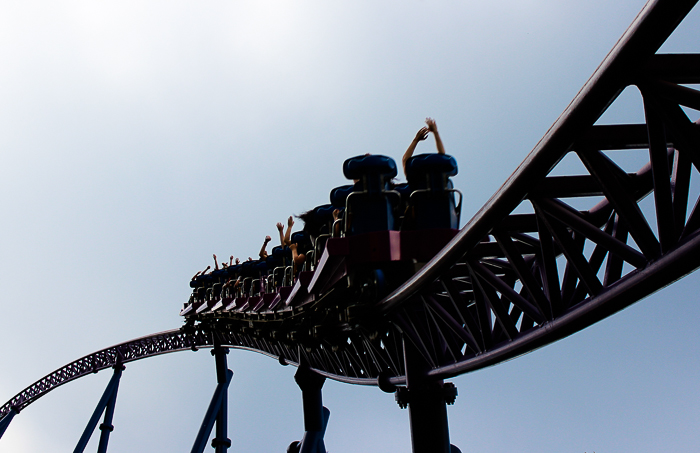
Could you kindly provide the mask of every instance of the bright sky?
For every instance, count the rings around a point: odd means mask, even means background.
[[[435,117],[448,153],[456,157],[461,168],[454,184],[467,195],[462,215],[464,223],[490,197],[556,119],[643,6],[644,0],[602,1],[506,0],[498,2],[354,1],[119,1],[2,1],[0,7],[0,274],[3,327],[0,332],[0,404],[45,374],[88,353],[136,337],[181,326],[179,310],[189,295],[188,278],[211,262],[211,255],[255,256],[265,235],[274,235],[276,222],[328,201],[329,190],[345,183],[340,166],[347,157],[370,152],[399,158],[427,116]],[[700,450],[700,374],[697,294],[700,278],[694,274],[617,315],[563,341],[511,362],[454,379],[460,395],[449,411],[451,440],[464,452],[624,452]],[[174,354],[128,364],[120,387],[109,451],[189,451],[215,386],[214,361],[207,351]],[[230,388],[231,452],[283,451],[303,434],[300,392],[292,379],[295,369],[251,352],[232,351],[228,361],[235,374]],[[378,389],[326,382],[323,400],[332,412],[325,443],[330,452],[410,451],[408,413]],[[51,392],[17,416],[0,443],[0,452],[72,451],[109,379],[107,371]],[[700,14],[697,7],[663,50],[698,52]],[[606,119],[641,119],[633,92]],[[434,150],[431,138],[417,152]]]

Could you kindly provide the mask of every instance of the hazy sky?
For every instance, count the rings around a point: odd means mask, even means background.
[[[188,278],[211,262],[211,255],[254,257],[265,234],[274,235],[276,222],[328,201],[329,190],[345,183],[340,166],[347,157],[370,152],[399,158],[427,115],[436,118],[447,151],[456,157],[461,168],[454,184],[466,194],[463,223],[489,198],[557,118],[644,5],[642,0],[567,2],[549,0],[459,1],[219,1],[1,1],[0,6],[0,301],[4,329],[0,329],[0,398],[3,402],[45,374],[88,353],[136,337],[181,326],[179,310],[189,295]],[[698,291],[700,277],[695,274],[583,332],[514,361],[454,379],[460,395],[449,411],[451,440],[465,452],[643,452],[700,450]],[[129,364],[121,380],[109,451],[189,451],[215,386],[214,360],[206,350],[168,355]],[[300,392],[292,379],[295,369],[249,351],[232,351],[228,361],[235,374],[230,388],[231,452],[283,451],[303,434]],[[323,400],[332,412],[325,443],[330,452],[410,451],[408,413],[378,389],[326,382]],[[18,415],[0,442],[0,452],[72,451],[111,375],[107,371],[55,390]],[[695,9],[663,50],[698,52],[700,8]],[[638,94],[631,89],[603,119],[607,121],[641,121]],[[431,139],[419,145],[418,153],[435,149]]]

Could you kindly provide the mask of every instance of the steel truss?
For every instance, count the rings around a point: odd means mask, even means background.
[[[319,375],[351,384],[376,385],[389,392],[406,383],[405,338],[425,366],[424,375],[434,382],[501,362],[570,335],[622,309],[700,267],[700,200],[691,199],[691,182],[700,170],[700,125],[691,122],[683,108],[700,110],[700,92],[688,86],[700,83],[700,54],[666,55],[655,53],[698,0],[653,0],[648,3],[581,91],[505,184],[442,251],[396,291],[370,307],[366,318],[382,322],[354,324],[341,345],[320,338],[302,345],[288,339],[287,333],[264,335],[223,318],[129,341],[85,356],[40,379],[0,407],[0,434],[15,414],[57,386],[116,365],[165,353],[217,346],[255,351],[279,360],[282,365],[304,363]],[[595,125],[598,119],[627,86],[636,86],[644,99],[645,124]],[[622,169],[618,149],[645,155],[648,163],[634,173]],[[565,158],[577,160],[586,171],[582,174],[568,173]],[[649,206],[640,202],[651,195]]]
[[[410,280],[378,304],[378,308],[412,342],[431,365],[430,376],[442,379],[498,363],[568,336],[624,308],[700,267],[700,200],[690,200],[692,168],[700,172],[700,126],[689,119],[683,107],[700,111],[700,92],[685,85],[700,84],[700,54],[655,54],[660,46],[697,1],[650,1],[573,101],[510,178],[447,247]],[[636,85],[642,95],[645,124],[598,125],[594,124],[625,88]],[[645,156],[647,164],[633,174],[623,170],[620,156],[631,153]],[[576,159],[584,174],[572,174],[568,164]],[[654,203],[639,203],[650,195]]]

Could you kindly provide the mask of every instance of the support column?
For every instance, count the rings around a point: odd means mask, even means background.
[[[190,453],[202,453],[206,446],[207,441],[213,428],[214,424],[219,418],[221,411],[223,401],[227,400],[227,390],[233,375],[232,371],[224,368],[225,378],[224,382],[219,382],[213,395],[203,421],[201,425]],[[218,436],[219,430],[217,426],[217,436],[212,443],[218,439],[224,442],[220,445],[214,445],[216,449],[224,448],[216,451],[225,451],[230,445],[230,439],[223,440]],[[216,348],[212,353],[216,356]],[[222,416],[225,422],[226,415]],[[221,353],[225,356],[225,352]]]
[[[432,380],[427,377],[430,366],[425,359],[409,340],[404,339],[403,344],[407,386],[398,390],[396,394],[397,401],[402,408],[408,407],[412,442],[413,453],[450,453],[452,449],[449,440],[449,430],[446,403],[452,404],[456,395],[456,388],[450,383],[444,384],[442,380]]]
[[[301,442],[296,445],[299,453],[325,453],[326,451],[323,439],[330,414],[329,410],[322,405],[322,388],[325,381],[324,377],[312,371],[307,365],[302,363],[295,374],[295,380],[302,391],[302,395],[305,433]]]
[[[19,413],[19,409],[15,406],[12,406],[9,413],[4,417],[0,421],[0,437],[1,439],[3,435],[15,415]]]
[[[212,441],[212,445],[216,453],[226,453],[226,451],[231,445],[231,441],[227,436],[227,431],[228,395],[227,391],[228,387],[226,387],[223,392],[219,410],[216,420],[216,436]],[[217,384],[227,383],[227,371],[228,371],[226,355],[229,353],[229,349],[218,346],[213,349],[211,354],[215,356],[217,377]]]
[[[99,427],[102,431],[100,439],[98,452],[102,453],[106,452],[109,434],[113,429],[112,420],[120,378],[125,367],[121,364],[121,360],[114,365],[114,373],[96,408],[74,450],[74,453],[82,453],[87,445],[91,436],[95,429],[102,413],[105,412],[105,418],[103,424]]]
[[[98,453],[106,453],[110,434],[115,429],[112,423],[116,402],[117,394],[116,387],[106,407],[104,419],[102,424],[100,424],[99,428],[101,432],[98,448]]]

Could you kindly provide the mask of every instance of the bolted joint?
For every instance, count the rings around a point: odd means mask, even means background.
[[[446,404],[450,405],[454,405],[457,395],[458,397],[458,392],[456,387],[453,383],[449,382],[448,383],[444,383],[442,388],[443,390],[443,394]]]
[[[99,425],[99,429],[102,431],[106,431],[111,432],[114,430],[114,426],[111,424],[107,424],[103,423]]]
[[[295,373],[294,378],[298,385],[302,391],[307,391],[320,390],[325,382],[326,378],[323,376],[311,370],[308,366],[300,365]]]
[[[224,439],[214,438],[211,443],[212,448],[216,448],[220,446],[224,446],[227,449],[231,447],[232,443],[230,439],[228,438]]]
[[[410,401],[410,393],[408,388],[404,387],[397,387],[395,394],[395,400],[401,409],[406,409]]]
[[[393,393],[397,391],[397,386],[391,383],[390,380],[391,375],[387,371],[383,371],[378,374],[377,380],[377,385],[383,392],[388,393]]]
[[[229,348],[223,347],[214,347],[210,352],[212,356],[215,356],[218,352],[222,352],[225,354],[229,354]]]

